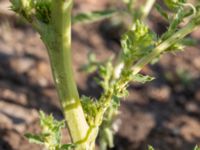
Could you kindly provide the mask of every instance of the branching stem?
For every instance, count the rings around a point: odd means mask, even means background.
[[[165,51],[165,50],[171,46],[176,43],[190,33],[198,26],[192,21],[193,22],[188,23],[186,26],[175,33],[170,37],[166,40],[161,43],[149,54],[140,59],[132,68],[133,72],[133,74],[135,74],[139,73],[142,68],[147,64],[149,63],[160,54]]]

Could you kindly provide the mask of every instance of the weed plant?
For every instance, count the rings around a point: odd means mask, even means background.
[[[72,17],[73,0],[10,0],[12,10],[18,14],[31,24],[34,29],[40,34],[41,39],[45,45],[50,59],[52,72],[56,89],[58,94],[65,120],[61,121],[56,121],[51,114],[49,117],[40,111],[40,121],[42,129],[41,133],[36,135],[32,134],[26,134],[26,137],[32,142],[43,145],[47,150],[67,150],[71,149],[80,150],[95,150],[95,142],[98,137],[101,150],[105,150],[109,147],[114,147],[113,140],[112,119],[118,112],[120,104],[120,100],[128,95],[127,87],[133,82],[138,82],[145,83],[153,80],[154,78],[149,76],[140,74],[140,72],[144,66],[159,59],[166,53],[174,53],[178,51],[182,51],[186,45],[185,37],[195,30],[200,25],[200,5],[199,1],[194,5],[184,0],[164,0],[165,8],[153,0],[147,0],[143,7],[138,8],[134,7],[136,0],[123,0],[126,6],[125,9],[114,9],[91,12],[80,13]],[[99,78],[96,78],[96,82],[102,87],[103,91],[99,99],[79,95],[74,77],[71,51],[71,24],[82,23],[88,23],[111,17],[126,16],[128,15],[131,23],[128,29],[121,37],[121,52],[116,57],[110,58],[103,62],[98,62],[94,56],[90,56],[85,68],[91,72],[95,71],[99,73]],[[169,24],[166,32],[159,36],[149,28],[145,21],[150,11],[154,6],[160,14]],[[66,123],[72,140],[71,143],[65,144],[61,143],[61,129],[64,128]],[[152,150],[154,148],[148,147]]]

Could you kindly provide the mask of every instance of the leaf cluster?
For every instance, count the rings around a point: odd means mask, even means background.
[[[150,30],[146,24],[139,20],[135,21],[129,31],[122,35],[121,42],[122,51],[117,58],[117,63],[112,60],[102,64],[100,63],[96,66],[95,70],[98,70],[100,78],[97,80],[99,84],[103,89],[103,93],[97,102],[100,107],[99,109],[95,109],[94,117],[100,114],[104,117],[99,121],[101,125],[103,120],[102,131],[107,129],[110,124],[110,111],[113,115],[117,113],[120,103],[120,99],[128,95],[127,86],[132,82],[138,82],[143,83],[151,81],[155,78],[148,76],[140,74],[139,72],[146,64],[150,63],[161,56],[164,52],[175,52],[178,50],[183,50],[184,46],[187,45],[188,40],[184,37],[188,34],[193,30],[193,25],[190,30],[190,25],[195,20],[194,26],[197,25],[196,17],[199,16],[199,12],[198,7],[194,7],[187,3],[183,0],[177,1],[168,1],[166,0],[165,3],[169,10],[166,10],[157,4],[157,9],[160,14],[169,22],[169,26],[166,32],[160,36],[160,37]],[[110,139],[110,136],[105,136],[108,134],[101,134],[105,140],[109,146],[109,142],[105,139]],[[185,28],[189,28],[189,33],[188,30],[185,34]],[[124,1],[129,4],[133,1]],[[94,67],[94,63],[89,63]],[[153,150],[152,146],[148,148]],[[85,113],[87,114],[87,110]]]
[[[47,115],[43,114],[45,113],[41,111],[40,114],[40,124],[42,128],[42,130],[40,134],[31,134],[29,133],[25,134],[26,138],[28,138],[31,143],[33,143],[43,145],[49,150],[70,150],[76,146],[73,144],[62,144],[61,141],[62,136],[61,135],[61,129],[65,127],[65,125],[64,121],[58,121],[54,119],[52,115],[47,116]]]
[[[122,36],[121,41],[121,45],[122,45],[124,61],[127,63],[133,63],[138,60],[142,57],[149,54],[155,46],[155,41],[154,41],[156,36],[150,31],[148,27],[138,20],[137,20],[133,27],[131,28],[134,28],[130,30]]]
[[[28,22],[32,24],[32,25],[36,24],[38,25],[34,27],[37,29],[43,24],[45,24],[47,25],[51,23],[52,19],[52,6],[53,0],[10,0],[12,5],[11,4],[11,9],[27,20]],[[118,11],[113,9],[107,9],[105,10],[89,12],[82,12],[77,14],[72,17],[72,22],[73,24],[82,23],[89,23],[97,21],[108,18],[118,13]]]
[[[166,32],[161,36],[158,42],[158,44],[166,40],[171,37],[174,33],[178,31],[183,24],[187,24],[189,21],[194,20],[192,21],[197,20],[192,17],[195,16],[200,16],[196,14],[200,13],[199,12],[197,8],[198,8],[198,4],[196,7],[189,3],[188,4],[186,0],[164,0],[165,4],[169,10],[169,11],[164,9],[164,8],[159,5],[156,5],[157,10],[164,19],[168,22],[169,22],[169,27],[168,27]],[[188,45],[187,41],[190,40],[186,37],[185,37],[181,39],[174,44],[173,44],[164,51],[166,52],[174,52],[181,51]]]
[[[52,0],[10,0],[12,4],[11,7],[12,10],[19,14],[31,23],[36,19],[41,22],[45,23],[49,23],[50,22],[51,14],[51,8]]]
[[[99,107],[99,103],[94,99],[88,98],[90,97],[82,96],[81,101],[81,102],[85,115],[87,121],[90,126],[94,126],[95,124],[96,119],[95,121],[95,119],[98,112]]]

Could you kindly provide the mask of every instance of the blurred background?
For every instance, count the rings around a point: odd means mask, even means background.
[[[200,144],[200,28],[189,36],[197,40],[197,45],[186,48],[184,52],[180,52],[176,54],[168,54],[161,58],[159,62],[154,65],[150,65],[144,68],[142,72],[156,77],[155,80],[144,85],[140,84],[133,84],[129,87],[130,93],[126,100],[122,101],[118,122],[119,126],[119,131],[115,137],[115,148],[112,150],[146,150],[148,145],[153,145],[156,150],[192,150],[196,144]],[[46,50],[40,39],[39,35],[27,24],[10,10],[8,0],[0,0],[0,150],[41,150],[42,148],[37,145],[31,144],[27,142],[23,135],[27,132],[39,132],[39,127],[38,110],[43,110],[47,113],[53,113],[57,119],[62,119],[63,117],[53,83]],[[119,18],[119,20],[106,20],[96,23],[80,25],[82,24],[74,25],[72,34],[73,38],[73,61],[75,74],[79,90],[81,94],[98,97],[101,91],[94,81],[93,76],[80,71],[80,67],[87,62],[87,54],[91,51],[96,54],[98,60],[104,60],[120,50],[119,40],[124,28]],[[119,8],[124,6],[118,1],[110,0],[75,0],[74,10],[74,14],[81,11],[100,10],[116,5]],[[149,17],[148,23],[153,30],[160,34],[166,30],[167,26],[166,22],[153,9]]]

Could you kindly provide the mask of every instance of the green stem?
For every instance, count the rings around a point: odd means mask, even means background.
[[[73,0],[62,1],[64,0],[52,0],[52,19],[50,25],[46,27],[46,31],[41,32],[42,38],[48,49],[51,65],[53,75],[55,84],[58,94],[63,110],[65,118],[67,122],[71,137],[74,143],[81,141],[86,137],[88,133],[89,127],[86,121],[83,110],[81,105],[77,88],[74,77],[72,65],[71,46],[71,12]],[[88,150],[90,146],[87,142],[79,143],[75,149],[78,150]]]
[[[144,20],[145,20],[145,19],[149,14],[153,6],[156,1],[157,0],[147,0],[143,8],[142,7],[142,12],[141,19]]]
[[[176,43],[190,33],[194,30],[197,26],[195,22],[191,21],[191,22],[186,25],[186,26],[175,33],[174,34],[174,35],[170,37],[166,40],[157,46],[151,53],[146,56],[145,56],[138,61],[132,68],[133,72],[133,74],[137,74],[144,66],[150,62],[160,54],[170,47],[171,46]]]
[[[171,46],[176,43],[190,33],[196,28],[200,21],[196,19],[193,20],[195,21],[192,21],[189,23],[183,28],[178,31],[172,36],[155,47],[151,53],[147,55],[142,58],[132,67],[133,75],[137,74],[144,66],[150,62],[160,54],[162,53]],[[124,63],[124,62],[121,61],[122,53],[119,55],[118,55],[114,72],[114,78],[120,80],[121,76],[121,72],[124,70],[127,70],[127,68]],[[109,97],[114,94],[112,93],[109,94],[105,92],[106,93],[102,95],[101,99],[106,99],[107,104],[107,108],[106,105],[99,114],[101,114],[98,116],[104,116],[105,112],[108,112],[109,109],[114,109],[108,106],[110,106],[109,104],[112,98],[111,97]],[[104,137],[100,137],[102,148],[102,150],[104,150],[108,143],[105,142],[105,137],[103,136]],[[101,130],[105,128],[104,126],[101,126]],[[104,121],[103,124],[106,124],[107,122],[108,121]],[[128,83],[124,83],[125,86]],[[107,94],[110,95],[108,97]],[[197,16],[196,18],[198,18]],[[98,117],[100,118],[102,117]]]

